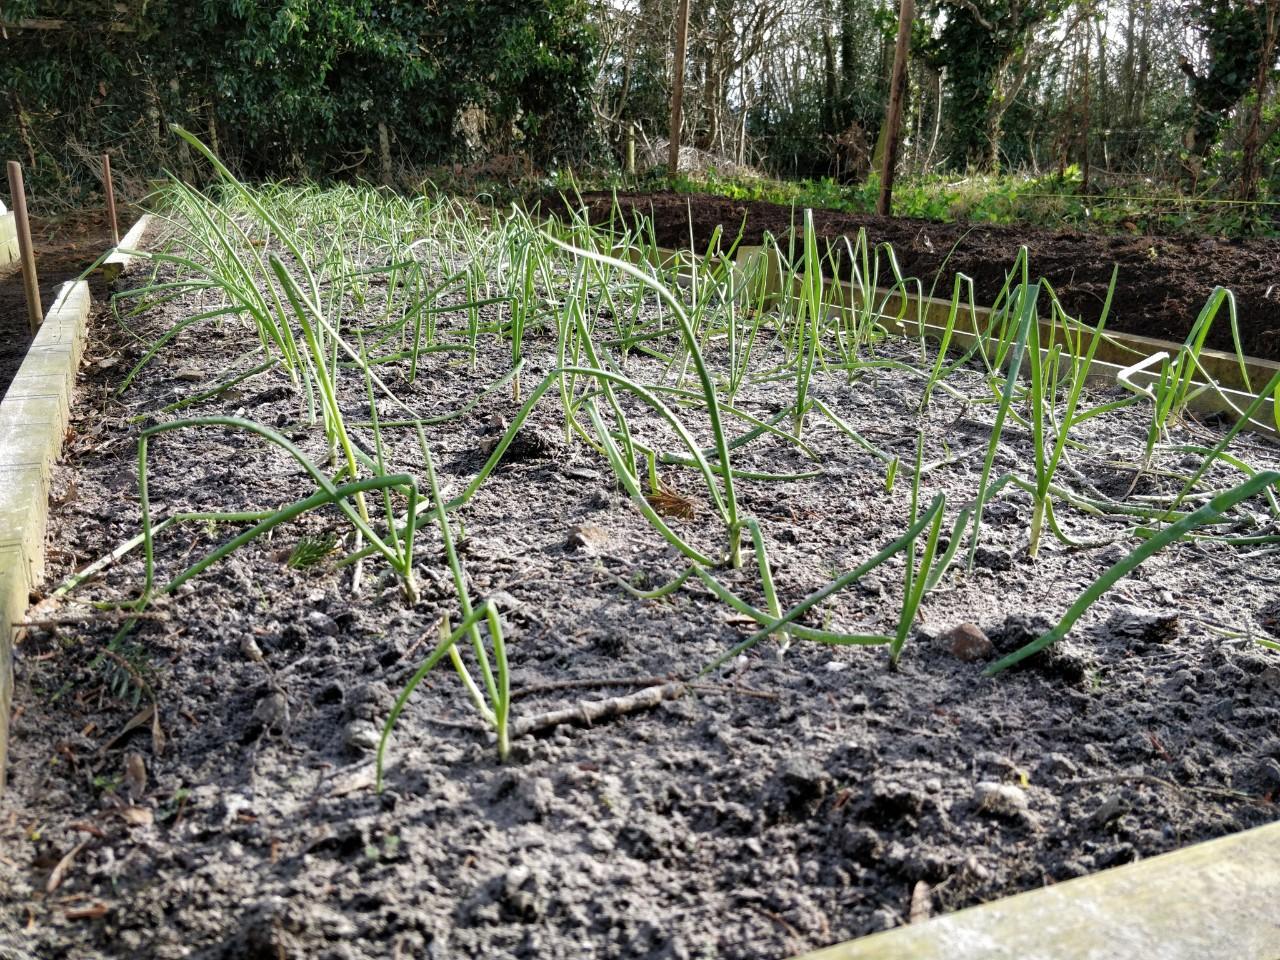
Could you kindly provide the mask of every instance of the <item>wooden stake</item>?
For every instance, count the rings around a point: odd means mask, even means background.
[[[678,170],[682,121],[682,106],[689,17],[689,0],[680,0],[676,26],[676,44],[673,63],[673,80],[671,100],[668,170],[670,179],[676,178]]]
[[[885,121],[887,134],[882,159],[880,192],[877,200],[876,213],[881,216],[889,216],[891,209],[891,197],[899,144],[902,110],[907,78],[907,62],[911,30],[914,18],[914,0],[901,0],[899,19],[889,103]]]
[[[381,178],[383,186],[391,186],[393,179],[393,170],[389,142],[389,131],[385,122],[379,121],[377,125],[379,144],[379,152],[381,164]]]
[[[109,154],[104,153],[101,158],[102,162],[103,180],[107,206],[107,210],[110,221],[113,241],[113,245],[119,247],[120,239]]]
[[[635,129],[634,123],[629,123],[627,129],[625,149],[625,167],[624,171],[627,176],[634,176],[636,171],[635,160],[636,152]]]
[[[30,333],[34,336],[41,325],[43,314],[26,203],[22,166],[16,161],[8,161],[7,170],[19,247],[24,288],[27,302]]]

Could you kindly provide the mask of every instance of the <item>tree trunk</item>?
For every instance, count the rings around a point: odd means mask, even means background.
[[[1089,136],[1091,120],[1091,85],[1090,44],[1091,23],[1086,20],[1084,37],[1082,48],[1084,60],[1083,71],[1083,96],[1082,100],[1083,120],[1080,131],[1082,162],[1082,193],[1088,195],[1090,191],[1090,151]]]
[[[839,91],[839,84],[835,60],[834,46],[829,29],[824,27],[822,40],[824,61],[824,101],[822,107],[822,120],[824,132],[829,135],[834,135],[839,132],[837,126]]]
[[[891,200],[898,150],[903,103],[906,91],[907,73],[907,63],[912,25],[915,13],[913,0],[901,0],[888,108],[885,123],[885,147],[881,170],[881,185],[875,213],[881,216],[889,216],[891,209]]]
[[[855,21],[857,0],[841,0],[840,37],[841,78],[839,100],[836,115],[836,127],[840,132],[847,128],[853,119],[848,99],[851,93],[856,87],[857,37],[855,33]]]
[[[1277,24],[1280,0],[1268,0],[1263,11],[1263,34],[1260,60],[1254,86],[1254,101],[1251,105],[1246,135],[1244,139],[1239,199],[1251,202],[1257,198],[1261,169],[1260,135],[1262,112],[1265,101],[1270,71],[1277,40]]]
[[[676,24],[676,40],[673,61],[673,77],[671,99],[668,164],[668,176],[674,180],[678,171],[681,138],[685,64],[687,45],[690,0],[680,0]]]

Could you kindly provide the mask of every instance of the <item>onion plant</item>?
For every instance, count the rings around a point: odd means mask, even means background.
[[[1099,598],[1117,582],[1159,550],[1182,539],[1196,529],[1215,520],[1228,510],[1256,495],[1280,484],[1280,471],[1260,471],[1247,480],[1225,491],[1195,511],[1146,539],[1137,547],[1107,569],[1075,600],[1055,626],[1040,637],[996,662],[986,669],[987,675],[995,675],[1040,652],[1065,637],[1072,627]]]
[[[153,528],[149,488],[149,446],[152,437],[179,430],[214,427],[247,431],[281,450],[301,466],[317,487],[317,492],[272,512],[203,513],[198,516],[209,522],[241,523],[255,521],[250,527],[174,576],[161,590],[167,594],[239,548],[270,532],[276,527],[322,506],[333,505],[363,536],[373,550],[382,555],[402,579],[411,601],[417,599],[413,576],[414,532],[411,524],[399,528],[390,516],[385,537],[378,532],[353,502],[367,491],[398,490],[406,496],[410,513],[416,512],[418,493],[417,482],[410,474],[383,474],[335,483],[292,442],[268,427],[238,417],[216,416],[180,419],[148,427],[139,434],[137,464],[144,556],[144,588],[138,604],[144,607],[155,591],[154,537],[159,525]]]

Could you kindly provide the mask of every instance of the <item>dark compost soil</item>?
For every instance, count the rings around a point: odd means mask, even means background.
[[[120,624],[106,613],[49,599],[37,604],[20,644],[10,790],[0,800],[0,946],[14,956],[48,958],[778,958],[903,922],[912,910],[948,911],[1272,821],[1280,782],[1280,660],[1240,635],[1278,627],[1275,555],[1249,561],[1220,543],[1180,544],[1120,583],[1051,655],[991,680],[937,638],[957,622],[977,621],[1003,650],[1027,641],[1132,544],[1128,522],[1060,510],[1073,535],[1118,543],[1075,552],[1048,541],[1035,562],[1026,558],[1027,499],[1011,494],[991,504],[979,566],[932,592],[896,673],[881,648],[761,645],[688,697],[587,728],[567,724],[516,742],[512,761],[499,765],[454,675],[442,668],[415,694],[394,733],[386,793],[373,793],[369,739],[457,604],[436,535],[422,532],[416,608],[371,564],[362,596],[351,595],[351,569],[293,569],[285,563],[299,537],[343,530],[332,512],[315,513],[239,551],[151,610],[113,660],[98,655]],[[474,597],[494,597],[507,619],[519,715],[631,690],[651,677],[689,676],[748,634],[749,627],[699,588],[647,603],[629,598],[613,578],[660,585],[683,568],[584,444],[565,445],[561,410],[549,401],[535,409],[530,437],[459,514]],[[137,533],[136,418],[221,379],[252,333],[232,326],[188,328],[121,401],[111,393],[145,346],[100,321],[88,348],[71,438],[53,493],[48,586]],[[904,528],[908,491],[885,492],[883,465],[816,419],[806,433],[826,472],[804,483],[742,482],[742,509],[762,521],[784,607],[867,557]],[[167,434],[152,443],[153,511],[265,509],[312,492],[293,461],[245,434],[208,428]],[[919,384],[885,368],[856,379],[815,375],[814,392],[878,444],[910,458]],[[961,504],[972,492],[992,412],[939,392],[930,413],[928,490]],[[319,460],[324,446],[281,371],[268,371],[186,413],[230,413],[277,426]],[[453,409],[507,369],[505,347],[486,346],[475,370],[443,353],[429,355],[416,385],[388,367],[390,384],[426,416]],[[1146,430],[1140,407],[1081,426],[1080,480],[1122,494]],[[428,431],[447,495],[479,470],[495,422],[515,407],[499,392],[462,419]],[[811,625],[891,632],[901,593],[902,563],[879,569],[814,612]],[[194,523],[159,537],[158,563],[167,577],[229,537],[227,530]],[[142,571],[136,554],[77,594],[80,601],[135,596]],[[804,469],[795,448],[766,438],[743,449],[740,466],[757,470]],[[723,535],[687,474],[671,478],[699,507],[680,530],[704,545]],[[526,343],[530,384],[555,362],[546,332]],[[1027,439],[1009,428],[996,468],[1027,462]],[[753,603],[763,604],[752,568],[718,574]],[[1276,450],[1244,437],[1234,451],[1257,466],[1277,463]],[[414,440],[390,434],[393,461],[422,472]],[[139,333],[151,337],[197,306],[174,302]],[[760,417],[777,408],[765,384],[738,400]],[[352,418],[368,408],[357,388],[343,399]],[[1154,474],[1138,492],[1167,491],[1175,482]],[[956,385],[981,395],[983,378],[961,373]],[[637,411],[632,426],[643,435],[655,428]],[[633,357],[637,377],[660,374]]]
[[[55,218],[31,217],[32,238],[43,310],[46,314],[55,301],[58,287],[66,281],[75,279],[113,244],[109,222],[105,211],[86,210]],[[12,378],[21,364],[30,342],[28,315],[21,270],[17,263],[0,272],[0,398],[4,395]],[[102,302],[106,291],[100,276],[96,275],[89,278],[95,302]],[[118,209],[121,235],[129,228],[136,216],[127,207]]]
[[[904,217],[881,217],[814,210],[815,227],[824,239],[855,235],[864,227],[871,243],[891,243],[904,275],[918,278],[938,296],[949,297],[957,271],[974,279],[978,305],[989,305],[1001,287],[1020,246],[1027,246],[1033,278],[1047,279],[1069,313],[1092,324],[1098,320],[1115,265],[1120,267],[1108,328],[1181,342],[1215,286],[1227,286],[1236,297],[1242,346],[1247,355],[1280,361],[1280,239],[1231,239],[1219,237],[1115,236],[1017,226],[940,222]],[[630,218],[637,212],[653,220],[658,244],[669,247],[689,247],[691,232],[695,248],[703,250],[720,224],[730,241],[745,222],[744,244],[759,244],[766,231],[782,241],[800,221],[801,212],[786,205],[660,192],[617,194],[618,205]],[[594,223],[608,218],[614,194],[600,192],[582,195]],[[1211,328],[1208,346],[1230,352],[1234,349],[1225,311]],[[544,201],[544,210],[563,209],[560,200]]]

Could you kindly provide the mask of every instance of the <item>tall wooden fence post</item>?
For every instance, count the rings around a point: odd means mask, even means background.
[[[119,247],[120,239],[109,154],[104,153],[101,158],[102,164],[103,179],[107,208],[113,241],[113,245]]]
[[[898,29],[890,91],[890,97],[885,121],[887,134],[882,159],[880,191],[876,206],[876,215],[887,216],[891,214],[891,200],[900,136],[901,119],[907,79],[907,64],[912,26],[914,19],[914,0],[901,0]]]
[[[24,288],[27,302],[30,333],[34,336],[41,324],[43,314],[26,202],[22,166],[16,161],[8,161],[7,170],[19,247]]]
[[[377,125],[379,144],[379,153],[381,164],[381,181],[384,186],[391,186],[393,182],[393,168],[389,142],[389,129],[384,121],[379,121]]]

